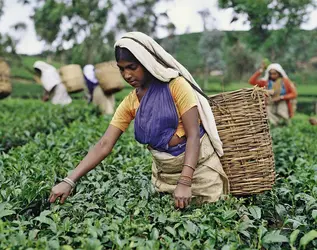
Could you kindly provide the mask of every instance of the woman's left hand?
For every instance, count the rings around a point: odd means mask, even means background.
[[[191,200],[192,193],[191,188],[192,187],[188,186],[182,184],[178,184],[175,190],[173,195],[175,203],[175,207],[177,208],[181,208],[182,209],[188,206]]]

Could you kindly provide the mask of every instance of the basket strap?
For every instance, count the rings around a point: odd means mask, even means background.
[[[142,43],[136,39],[131,37],[125,37],[125,36],[121,38],[123,38],[130,39],[141,45],[144,48],[162,65],[165,67],[171,68],[177,70],[170,65],[168,63],[164,61],[156,54],[148,48]],[[190,81],[190,80],[183,76],[185,79],[192,87],[195,90],[209,101],[209,97],[198,87]],[[178,74],[181,76],[182,76],[180,73]]]

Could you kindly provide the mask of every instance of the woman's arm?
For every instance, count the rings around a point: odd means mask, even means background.
[[[115,144],[121,135],[122,131],[113,125],[109,125],[109,126],[105,133],[95,146],[92,148],[80,163],[73,171],[68,177],[71,181],[75,182],[83,176],[93,169],[105,158],[110,154]],[[61,203],[63,203],[70,193],[72,187],[67,182],[62,182],[52,188],[51,194],[49,200],[50,202],[54,202],[59,197],[61,197]]]
[[[200,133],[198,119],[198,110],[196,105],[190,109],[183,114],[181,118],[183,123],[184,128],[187,139],[185,154],[184,166],[181,175],[181,180],[183,176],[189,180],[193,177],[194,170],[191,167],[196,168],[199,156],[200,148]],[[174,193],[175,203],[175,207],[182,208],[186,207],[189,203],[192,195],[191,191],[191,187],[183,184],[179,183],[176,188]],[[187,165],[191,166],[189,168]]]
[[[42,101],[47,102],[49,99],[49,92],[45,90],[44,90],[42,98]]]
[[[267,83],[267,81],[260,79],[258,79],[261,75],[263,71],[264,70],[260,71],[262,70],[260,70],[256,71],[251,77],[250,76],[249,83],[253,85],[258,85],[260,87],[266,87]]]

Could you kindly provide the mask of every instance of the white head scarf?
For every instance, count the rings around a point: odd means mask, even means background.
[[[61,83],[62,83],[62,81],[58,72],[55,67],[42,61],[36,61],[33,66],[33,68],[39,69],[41,72],[41,81],[45,90],[49,92],[57,85]]]
[[[129,32],[116,42],[115,46],[124,47],[128,49],[140,62],[154,77],[164,82],[168,82],[172,79],[178,77],[179,74],[201,89],[187,69],[176,60],[155,41],[151,38],[143,33],[139,32]],[[219,157],[223,155],[222,143],[219,137],[213,114],[207,99],[193,89],[196,96],[200,118],[207,133]],[[152,53],[156,55],[159,58],[160,62],[155,57]]]
[[[85,66],[84,65],[83,72],[84,74],[87,79],[93,83],[98,83],[98,80],[95,75],[95,70],[93,65],[89,64]]]
[[[263,79],[267,81],[269,80],[269,73],[271,69],[275,70],[281,74],[283,78],[288,78],[287,74],[286,73],[280,64],[276,63],[272,63],[274,64],[270,64],[267,68],[265,72],[265,75]]]

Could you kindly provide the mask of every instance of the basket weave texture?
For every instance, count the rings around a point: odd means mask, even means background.
[[[223,143],[224,156],[220,158],[223,168],[229,179],[230,185],[230,190],[233,195],[243,196],[260,193],[271,189],[275,181],[275,169],[274,158],[265,102],[265,90],[257,87],[251,89],[243,89],[210,96],[209,102],[214,115],[220,137]]]
[[[124,87],[123,80],[118,67],[117,66],[115,61],[108,61],[110,62],[105,62],[98,64],[95,65],[95,70],[96,78],[97,78],[100,85],[105,94],[112,94],[121,91]]]
[[[12,87],[10,81],[10,68],[8,64],[2,59],[0,57],[0,99],[4,98],[10,95],[12,91]]]
[[[63,83],[66,87],[68,92],[71,93],[79,92],[85,89],[85,81],[83,73],[81,68],[80,65],[74,64],[70,64],[72,65],[67,65],[60,68],[59,71]]]

